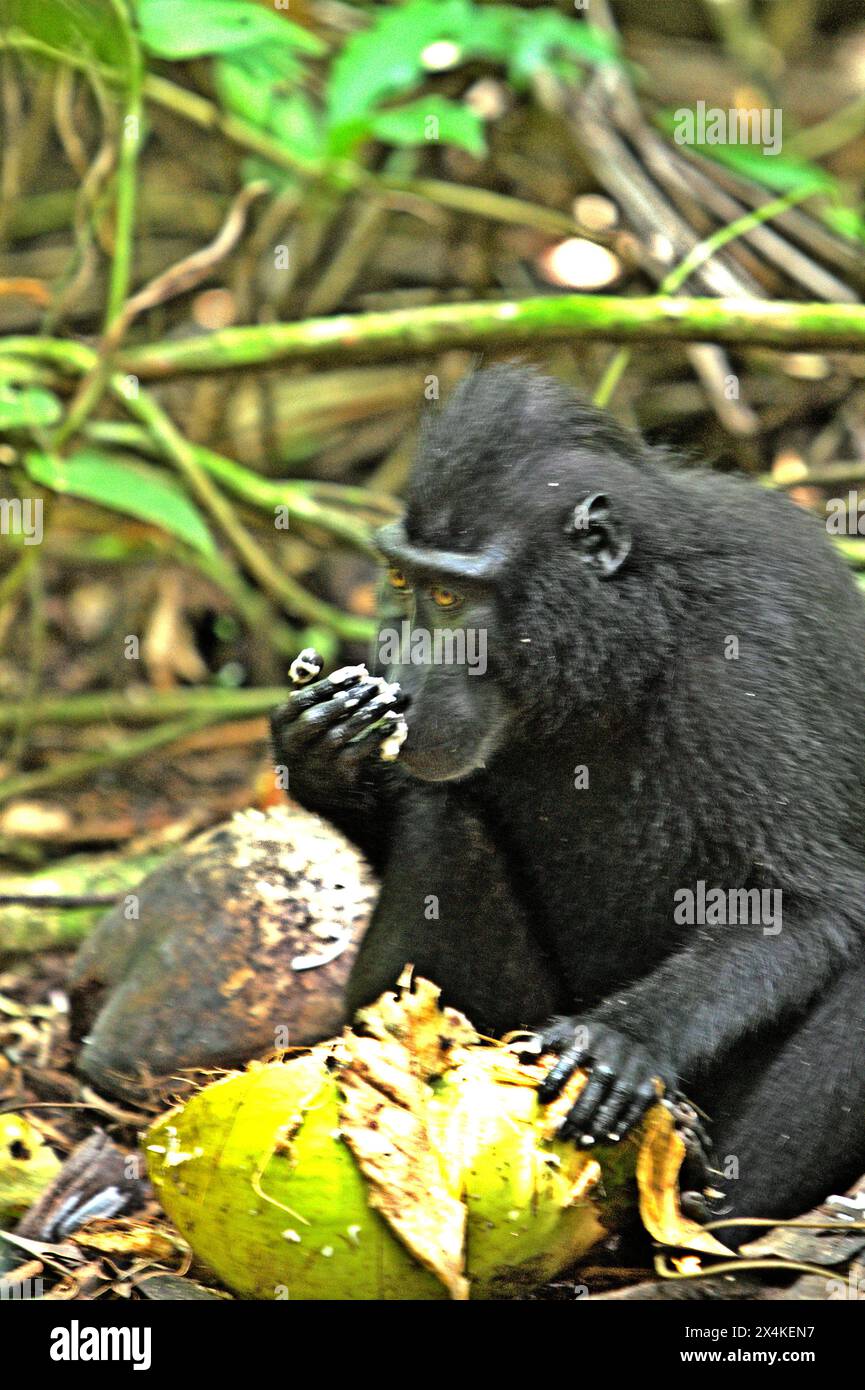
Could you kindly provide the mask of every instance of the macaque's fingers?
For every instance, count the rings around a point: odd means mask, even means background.
[[[681,1132],[688,1131],[695,1135],[707,1153],[711,1151],[712,1143],[708,1132],[697,1109],[678,1092],[674,1092],[667,1098],[665,1102]]]
[[[662,1102],[673,1116],[677,1130],[685,1146],[685,1158],[683,1164],[681,1181],[684,1185],[696,1189],[711,1189],[719,1176],[713,1170],[713,1148],[712,1141],[697,1109],[677,1091]]]
[[[685,1129],[678,1131],[685,1145],[685,1157],[682,1167],[682,1184],[697,1191],[712,1187],[716,1179],[711,1166],[711,1151],[693,1131]]]
[[[274,736],[284,739],[293,738],[295,729],[302,717],[307,711],[332,700],[336,695],[357,684],[366,676],[365,667],[347,668],[354,673],[334,684],[333,676],[302,687],[290,695],[288,699],[271,712],[270,721]]]
[[[639,1086],[639,1077],[627,1072],[614,1080],[605,1098],[589,1121],[586,1131],[596,1142],[617,1141],[628,1131],[624,1120],[634,1110],[635,1096]]]
[[[616,1123],[608,1128],[608,1133],[614,1134],[620,1139],[625,1137],[639,1122],[650,1105],[660,1099],[657,1085],[652,1079],[642,1081],[631,1089],[627,1104],[623,1108]]]
[[[379,695],[379,687],[372,678],[367,679],[338,692],[325,702],[316,704],[302,713],[295,726],[301,740],[305,742],[313,738],[321,738],[332,744],[339,730]]]
[[[726,1215],[731,1208],[727,1206],[720,1207],[716,1198],[707,1198],[702,1191],[691,1189],[681,1191],[679,1201],[682,1214],[686,1217],[702,1225]]]
[[[557,1096],[571,1075],[580,1065],[586,1056],[587,1050],[585,1046],[574,1043],[563,1051],[557,1062],[553,1066],[538,1086],[538,1095],[541,1102],[545,1103]]]
[[[279,708],[287,708],[299,714],[331,699],[340,693],[363,682],[371,680],[364,666],[342,667],[324,679],[302,687],[290,696],[285,705]]]
[[[615,1081],[615,1075],[611,1067],[601,1065],[593,1068],[582,1092],[568,1114],[559,1131],[559,1138],[575,1140],[578,1144],[584,1141],[594,1143],[594,1136],[591,1131],[591,1120],[598,1108],[606,1098]]]
[[[571,1017],[554,1017],[543,1029],[528,1040],[522,1050],[528,1055],[542,1055],[546,1053],[560,1054],[576,1044],[584,1044],[588,1042],[589,1030],[587,1025]]]
[[[355,687],[363,692],[358,701],[362,707],[339,723],[330,728],[324,736],[324,742],[334,748],[342,748],[377,722],[389,711],[399,707],[399,700],[389,691],[380,691],[371,697],[365,693],[365,687]],[[353,702],[349,700],[345,708],[350,708]],[[354,689],[348,693],[354,695]]]
[[[379,746],[382,735],[382,728],[369,727],[366,731],[357,735],[349,742],[335,751],[342,766],[347,767],[364,762],[373,755]]]
[[[282,723],[279,712],[270,720],[274,744],[280,758],[285,761],[291,761],[296,758],[306,758],[321,740],[322,735],[345,718],[358,705],[358,698],[372,699],[377,691],[371,685],[364,696],[358,697],[354,695],[355,687],[339,692],[324,702],[315,704],[298,715],[292,710],[292,716]]]

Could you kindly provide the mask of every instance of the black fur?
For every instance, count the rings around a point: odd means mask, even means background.
[[[556,1013],[568,1018],[546,1036],[563,1054],[558,1080],[578,1061],[593,1068],[594,1089],[569,1128],[577,1140],[624,1132],[648,1101],[653,1077],[681,1087],[707,1112],[719,1161],[736,1160],[739,1176],[724,1183],[736,1214],[791,1215],[848,1184],[865,1168],[865,788],[865,604],[817,520],[778,495],[742,480],[677,467],[560,386],[525,368],[497,367],[468,378],[426,432],[407,503],[404,541],[412,555],[429,547],[459,555],[505,548],[500,572],[492,586],[467,584],[462,623],[487,625],[488,671],[477,677],[451,666],[393,669],[410,698],[408,742],[394,768],[377,761],[377,741],[340,743],[341,711],[328,698],[310,728],[289,702],[273,719],[277,755],[289,766],[291,794],[344,828],[383,872],[381,899],[349,984],[352,1008],[390,987],[409,960],[487,1033],[543,1025]],[[708,887],[781,890],[783,919],[776,935],[757,925],[678,925],[673,895],[703,880]],[[413,623],[435,622],[420,575],[411,612]],[[588,497],[598,519],[588,532],[573,531],[574,507]],[[588,768],[589,788],[573,786],[579,766]],[[739,659],[725,659],[728,638],[738,639]]]

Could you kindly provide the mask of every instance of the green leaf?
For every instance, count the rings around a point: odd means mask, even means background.
[[[865,242],[865,217],[851,208],[829,206],[821,213],[825,221],[837,231],[848,238]]]
[[[733,144],[721,143],[703,144],[695,141],[687,146],[714,160],[771,189],[786,192],[812,184],[816,188],[828,190],[834,188],[836,180],[818,165],[792,155],[764,153],[762,146],[737,143]],[[657,124],[667,133],[674,134],[679,131],[684,112],[692,108],[682,107],[662,111],[656,117]]]
[[[157,526],[204,554],[215,555],[214,543],[199,512],[180,488],[157,468],[145,464],[130,456],[89,449],[82,449],[66,458],[38,451],[28,452],[24,461],[29,476],[40,485],[58,493],[77,497]]]
[[[53,426],[63,414],[61,403],[53,393],[38,387],[17,388],[8,384],[0,383],[0,431]]]
[[[179,59],[244,49],[263,41],[318,56],[326,50],[322,41],[299,25],[249,0],[138,0],[137,10],[143,43],[150,52],[164,58]]]
[[[322,158],[324,150],[324,135],[321,117],[305,94],[297,92],[277,102],[274,108],[270,123],[270,133],[294,153],[309,160]]]
[[[841,234],[856,240],[865,240],[865,221],[860,213],[847,206],[843,185],[837,178],[819,165],[792,154],[766,154],[761,146],[737,144],[694,144],[690,147],[697,150],[705,157],[732,169],[746,178],[782,193],[813,188],[814,192],[833,200],[835,205],[823,204],[813,208],[811,213]],[[689,108],[676,108],[657,113],[656,122],[665,132],[672,133],[679,129],[680,112]]]
[[[773,190],[784,192],[812,185],[815,189],[830,189],[835,185],[832,176],[818,166],[792,156],[765,154],[760,147],[737,144],[697,146],[701,153],[754,180]]]
[[[369,132],[378,139],[396,146],[413,146],[428,143],[443,143],[459,147],[480,158],[486,151],[483,122],[474,111],[436,95],[432,95],[401,106],[374,114],[369,123]],[[429,135],[432,121],[438,124],[436,135]]]
[[[137,43],[122,0],[0,0],[0,31],[6,28],[20,31],[41,45],[56,58],[67,56],[95,65],[103,65],[127,73],[136,54]]]
[[[417,87],[428,74],[425,55],[431,45],[446,40],[455,46],[453,65],[479,58],[507,66],[514,80],[524,84],[539,67],[567,59],[571,70],[574,59],[589,63],[619,61],[614,41],[594,26],[562,16],[550,9],[527,12],[513,5],[474,5],[468,0],[412,0],[381,13],[369,29],[351,36],[332,65],[327,90],[330,153],[341,155],[373,128],[371,117],[381,103]],[[464,121],[453,122],[451,143],[482,153],[479,128],[472,131]],[[408,136],[409,124],[389,126],[397,132],[391,143],[418,143]],[[376,115],[376,134],[382,131]]]
[[[425,73],[421,55],[434,41],[451,40],[461,49],[478,14],[467,0],[410,0],[406,4],[384,12],[370,28],[350,37],[331,67],[327,91],[327,106],[330,122],[335,127],[365,116],[384,99],[414,87]]]
[[[521,14],[507,62],[509,78],[516,87],[525,86],[537,70],[553,66],[556,58],[568,58],[593,65],[620,62],[615,39],[589,23],[574,21],[552,10],[540,10]]]
[[[288,55],[294,70],[292,74],[279,71],[255,48],[217,60],[215,67],[216,88],[222,105],[262,129],[269,129],[271,118],[278,100],[276,89],[278,83],[301,70],[292,53]]]
[[[269,134],[290,152],[311,162],[321,159],[324,151],[324,139],[321,119],[310,101],[302,91],[294,91],[286,95],[283,89],[301,70],[291,54],[294,72],[287,72],[284,60],[274,65],[272,54],[257,48],[217,59],[215,69],[217,90],[223,105]],[[270,182],[283,183],[283,174],[277,175],[269,165],[266,176]]]

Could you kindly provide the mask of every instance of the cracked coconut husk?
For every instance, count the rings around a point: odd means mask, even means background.
[[[153,1125],[145,1141],[150,1174],[163,1206],[199,1256],[241,1297],[273,1297],[275,1288],[304,1299],[454,1298],[511,1296],[538,1286],[575,1262],[634,1215],[639,1167],[643,1219],[654,1236],[707,1251],[718,1246],[678,1211],[677,1178],[684,1150],[667,1112],[617,1145],[600,1146],[589,1155],[554,1137],[558,1123],[585,1081],[578,1074],[552,1106],[541,1106],[536,1094],[545,1059],[523,1061],[512,1046],[483,1041],[460,1013],[440,1007],[437,987],[405,973],[398,988],[358,1014],[355,1028],[295,1059],[254,1066],[207,1087]]]
[[[345,1022],[344,988],[377,895],[377,880],[355,847],[318,817],[296,808],[275,808],[267,812],[247,811],[193,839],[147,876],[137,888],[137,916],[128,916],[126,900],[104,916],[78,953],[70,977],[72,1035],[83,1041],[78,1067],[103,1090],[126,1099],[141,1099],[154,1091],[177,1090],[176,1074],[180,1069],[237,1066],[273,1052],[279,1038],[285,1046],[303,1046],[331,1036]]]

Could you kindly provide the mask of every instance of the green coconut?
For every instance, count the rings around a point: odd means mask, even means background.
[[[459,1014],[438,1008],[438,990],[420,979],[412,990],[385,997],[362,1015],[363,1029],[288,1060],[260,1063],[212,1083],[157,1121],[143,1140],[149,1172],[161,1204],[193,1250],[226,1286],[242,1297],[349,1300],[506,1297],[541,1284],[577,1261],[622,1223],[634,1210],[639,1136],[586,1153],[552,1137],[563,1110],[573,1103],[574,1089],[550,1107],[539,1106],[536,1088],[543,1066],[523,1063],[509,1046],[483,1043]]]
[[[148,1132],[145,1149],[150,1176],[161,1204],[197,1255],[236,1293],[247,1298],[364,1299],[448,1297],[443,1284],[416,1261],[368,1202],[366,1181],[348,1146],[339,1140],[340,1096],[323,1048],[283,1063],[259,1064],[210,1084],[181,1107],[162,1117]]]

